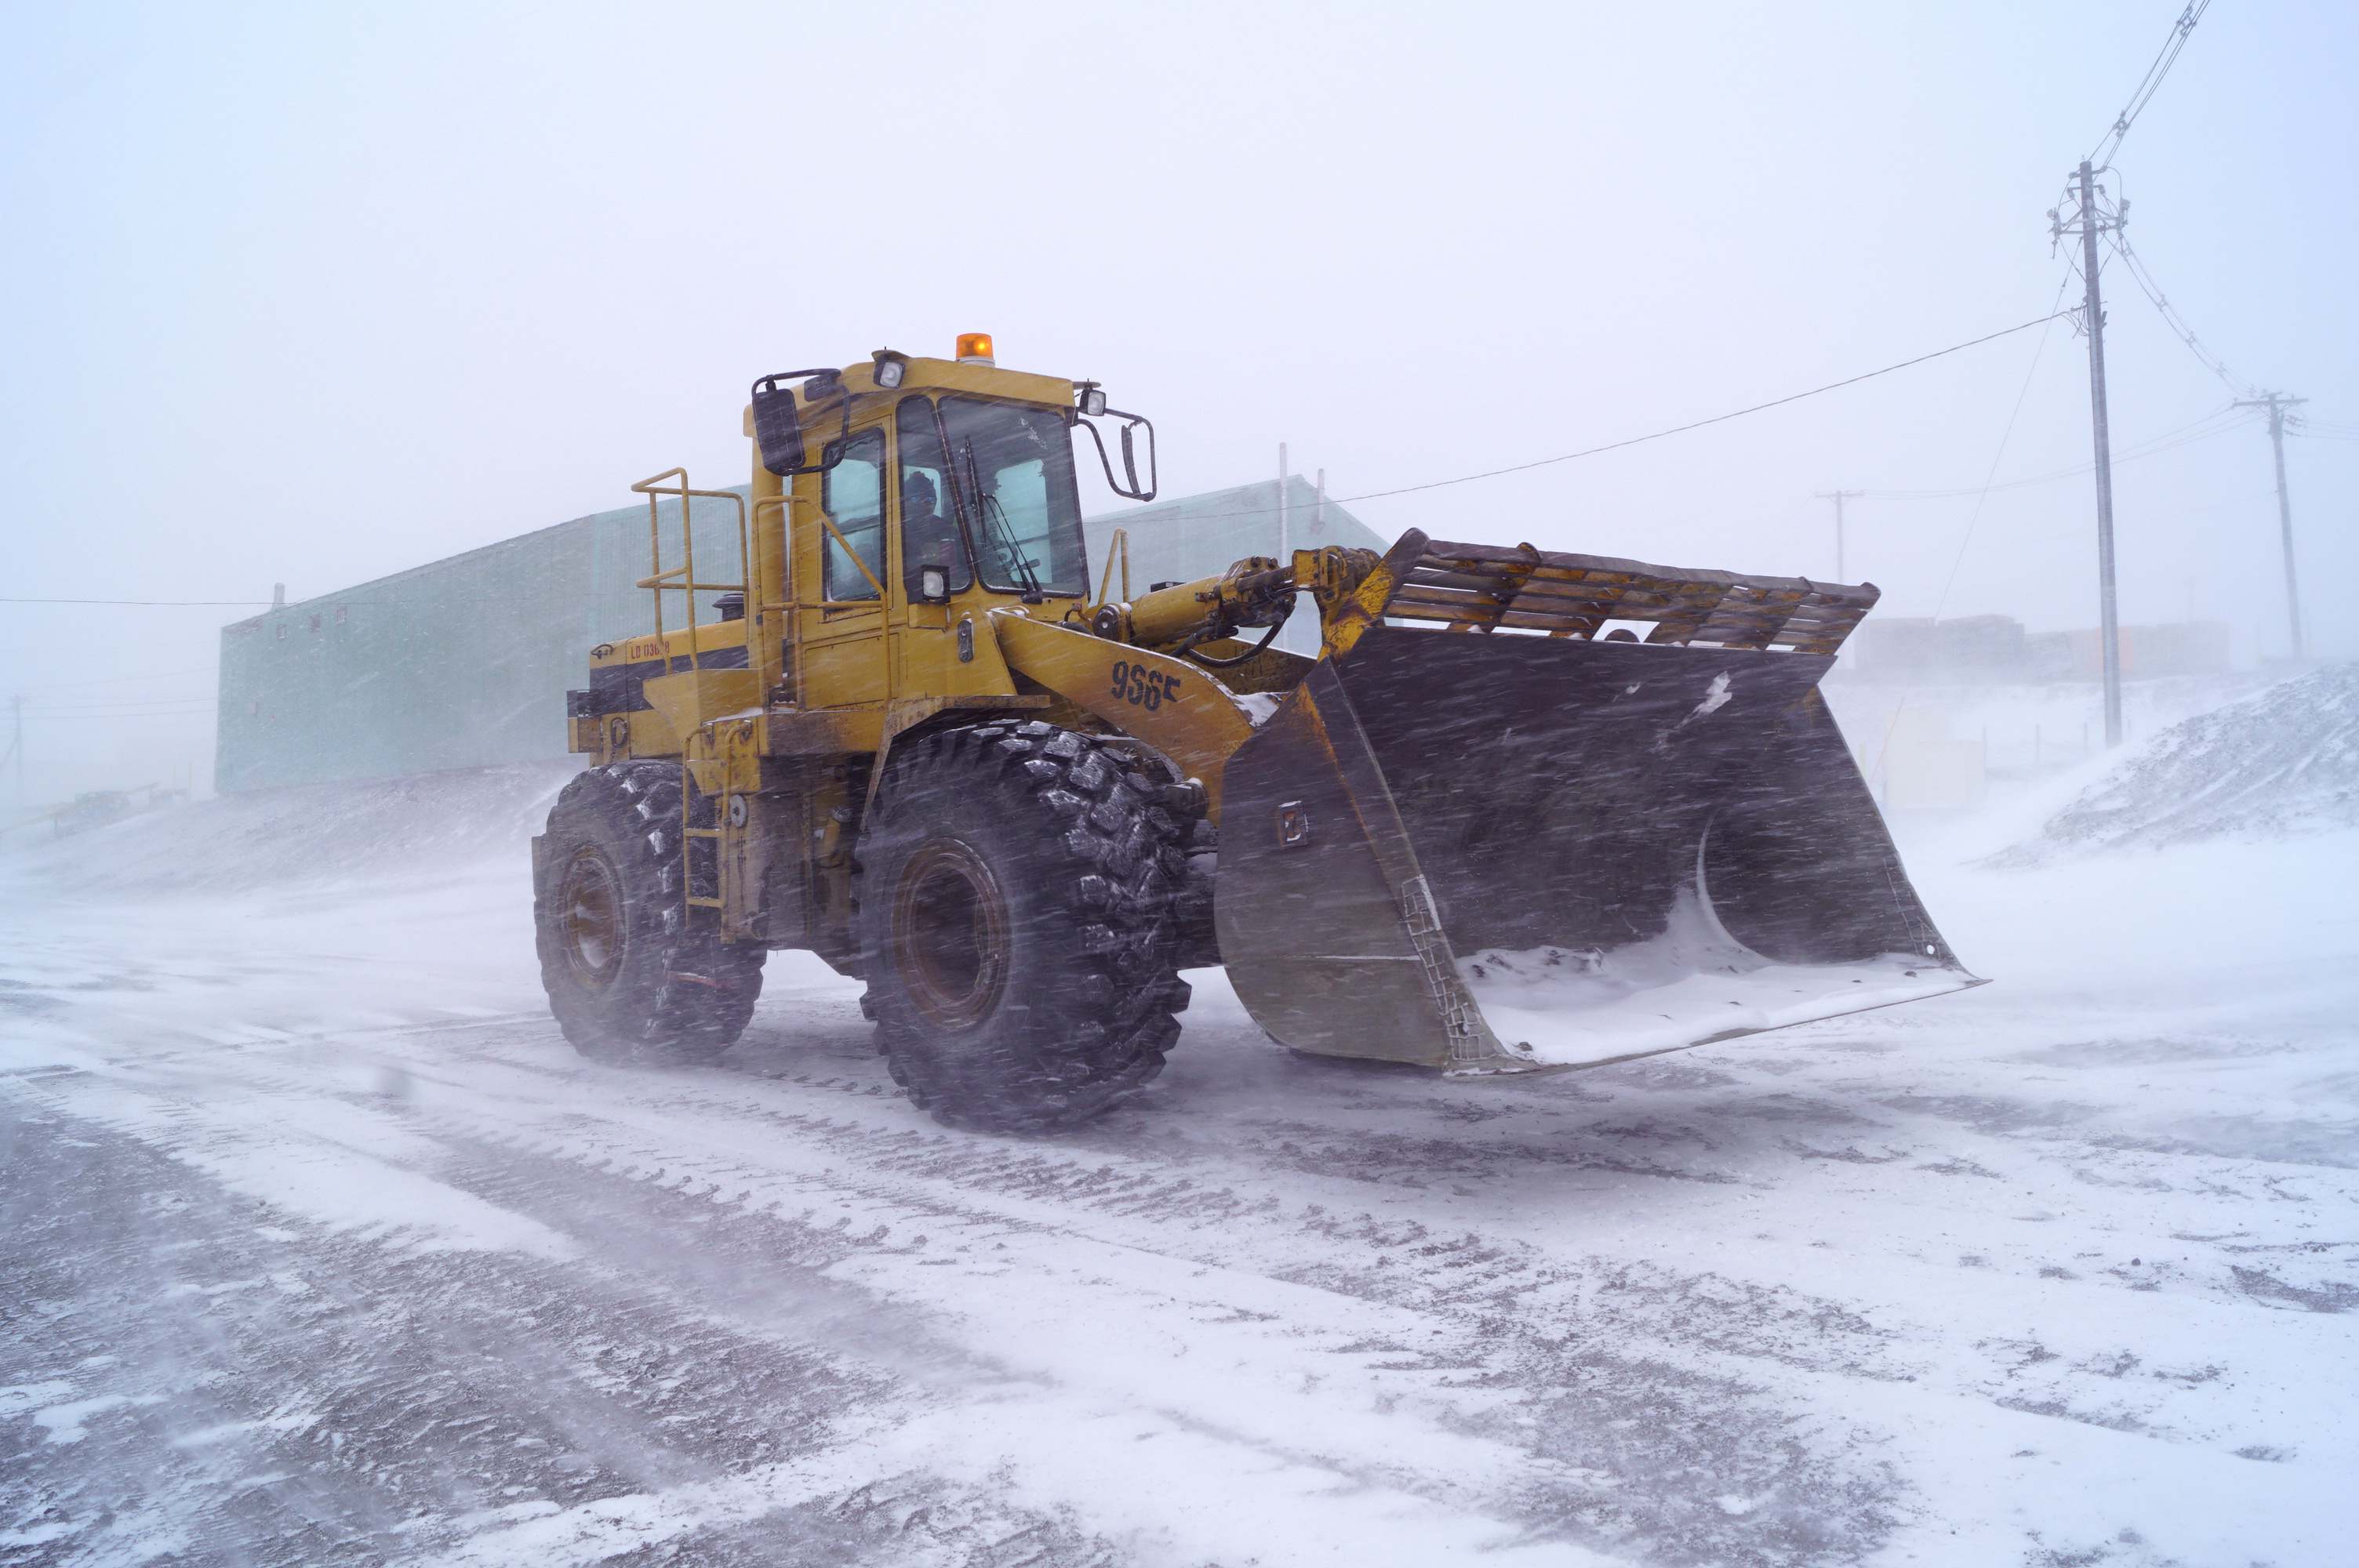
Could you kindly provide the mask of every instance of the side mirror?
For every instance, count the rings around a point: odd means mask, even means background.
[[[1158,484],[1154,430],[1151,422],[1140,416],[1105,407],[1103,394],[1098,394],[1096,412],[1124,421],[1117,438],[1124,464],[1122,478],[1116,479],[1104,442],[1096,426],[1084,417],[1075,421],[1089,431],[1095,444],[1109,487],[1118,494],[1134,501],[1147,502],[1154,500]],[[1138,470],[1140,443],[1137,433],[1143,430],[1147,474],[1143,481]],[[1090,413],[1085,395],[1082,414]]]
[[[780,373],[761,378],[753,384],[751,397],[756,439],[765,470],[781,478],[817,470],[825,466],[804,463],[805,449],[794,389],[789,384],[812,378],[829,378],[840,382],[840,372],[829,369]],[[812,389],[816,395],[824,384],[814,380]]]
[[[1125,493],[1142,501],[1153,499],[1157,487],[1155,441],[1152,425],[1137,416],[1123,416],[1126,420],[1120,432],[1119,441],[1128,484]],[[1145,442],[1148,476],[1142,488],[1137,471],[1137,453],[1135,440],[1136,433],[1143,428],[1146,433]]]

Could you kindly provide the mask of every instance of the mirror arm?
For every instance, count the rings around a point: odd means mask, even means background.
[[[840,404],[841,415],[839,435],[822,444],[821,461],[815,464],[795,465],[788,470],[791,475],[829,471],[840,462],[842,451],[851,436],[850,413],[853,399],[847,391]]]
[[[1095,445],[1108,485],[1118,494],[1127,494],[1114,478],[1112,471],[1110,457],[1105,449],[1102,436],[1093,423],[1084,416],[1076,414],[1071,416],[1071,425],[1089,431]]]

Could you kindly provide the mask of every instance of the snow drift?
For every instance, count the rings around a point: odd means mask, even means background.
[[[581,764],[565,759],[335,784],[250,791],[146,813],[91,832],[29,844],[10,856],[10,870],[34,880],[89,892],[224,892],[361,877],[383,878],[509,856],[523,887],[528,838],[538,831],[553,797]]]
[[[2179,724],[2160,734],[2049,820],[2034,838],[1994,859],[1995,865],[2022,865],[2076,850],[2161,847],[2213,838],[2270,838],[2359,826],[2359,665],[2341,665],[2314,671]]]

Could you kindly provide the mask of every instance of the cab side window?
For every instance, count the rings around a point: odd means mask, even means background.
[[[880,581],[885,572],[883,551],[885,442],[882,431],[871,430],[833,445],[841,457],[822,473],[821,504],[836,529]],[[823,594],[828,600],[875,600],[877,589],[837,539],[831,535],[823,543]]]
[[[955,518],[947,462],[932,406],[927,398],[914,396],[903,399],[897,408],[897,445],[900,476],[900,524],[906,592],[913,599],[919,595],[921,568],[929,565],[944,568],[949,591],[956,593],[972,586],[973,573]]]

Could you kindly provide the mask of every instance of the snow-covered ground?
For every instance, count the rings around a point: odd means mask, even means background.
[[[845,983],[803,955],[775,955],[752,1030],[719,1067],[635,1073],[582,1062],[540,1010],[520,842],[551,776],[528,773],[352,798],[339,816],[297,795],[188,807],[0,860],[0,1563],[1354,1564],[2347,1564],[2359,1537],[2359,829],[1990,862],[2095,776],[2085,769],[1962,818],[1900,824],[1919,890],[1985,989],[1582,1075],[1455,1086],[1410,1070],[1297,1057],[1266,1043],[1213,973],[1200,974],[1183,1042],[1147,1096],[1077,1132],[1027,1141],[947,1132],[897,1096]]]

